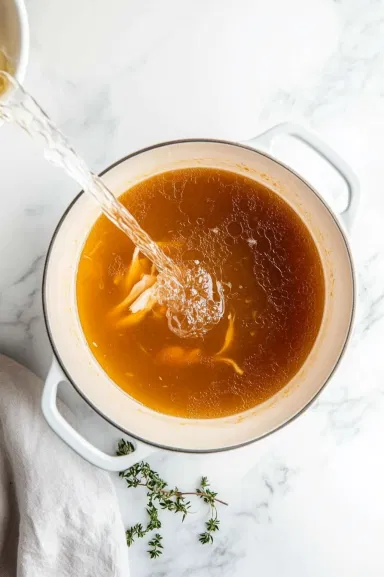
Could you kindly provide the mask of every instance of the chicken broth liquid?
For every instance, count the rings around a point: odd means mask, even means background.
[[[136,400],[153,409],[170,415],[193,418],[212,418],[235,414],[248,409],[268,399],[288,383],[304,363],[317,337],[324,309],[325,289],[323,270],[316,246],[306,226],[290,206],[272,191],[248,178],[228,171],[204,168],[190,168],[163,173],[137,184],[119,198],[137,219],[139,223],[177,264],[187,263],[190,268],[202,266],[222,284],[225,297],[225,313],[221,321],[205,335],[198,338],[181,339],[169,330],[164,308],[156,302],[156,272],[150,262],[138,252],[126,236],[103,215],[97,220],[86,241],[80,258],[77,277],[77,304],[84,335],[97,361],[113,381]]]

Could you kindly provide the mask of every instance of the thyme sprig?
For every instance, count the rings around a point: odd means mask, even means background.
[[[129,548],[137,538],[142,538],[152,531],[161,529],[162,525],[159,515],[160,510],[167,510],[181,515],[182,523],[190,511],[191,503],[185,497],[194,496],[202,500],[210,507],[210,518],[205,524],[205,531],[199,535],[200,544],[208,544],[213,542],[213,534],[219,530],[220,523],[217,511],[217,504],[227,505],[228,504],[217,497],[217,493],[211,489],[207,477],[202,477],[198,488],[194,491],[180,491],[177,486],[170,490],[166,481],[162,479],[156,471],[152,470],[148,463],[142,461],[119,473],[122,478],[126,481],[128,488],[143,487],[147,489],[147,504],[146,509],[148,521],[145,527],[139,522],[126,530],[126,541]],[[148,553],[151,558],[156,558],[163,553],[162,537],[160,533],[156,533],[148,543]],[[132,443],[121,438],[118,444],[116,455],[126,455],[135,451]]]

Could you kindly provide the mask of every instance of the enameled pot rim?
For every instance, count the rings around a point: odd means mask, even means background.
[[[352,303],[350,320],[344,343],[338,359],[328,377],[316,393],[303,408],[278,426],[262,435],[233,446],[211,449],[186,449],[159,444],[139,436],[117,424],[91,402],[68,373],[57,348],[50,328],[46,300],[46,282],[51,252],[59,231],[69,212],[83,194],[83,190],[79,192],[65,210],[55,229],[48,248],[44,266],[42,286],[42,302],[44,319],[48,335],[55,358],[68,381],[89,406],[110,424],[129,436],[148,445],[169,451],[194,454],[215,453],[233,450],[252,444],[276,432],[295,420],[307,410],[315,401],[334,375],[344,356],[351,338],[356,312],[356,273],[349,241],[336,215],[323,198],[305,179],[290,167],[266,153],[255,148],[242,143],[218,139],[193,138],[191,139],[182,139],[163,142],[138,150],[120,159],[102,171],[99,175],[101,177],[117,166],[130,159],[141,154],[158,148],[185,143],[201,143],[224,144],[255,152],[265,157],[279,165],[291,173],[310,189],[313,194],[320,200],[330,214],[343,239],[347,252],[351,270],[352,286]]]

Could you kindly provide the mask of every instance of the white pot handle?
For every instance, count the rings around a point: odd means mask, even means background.
[[[355,174],[345,161],[333,150],[319,138],[302,127],[298,125],[290,123],[283,123],[273,127],[260,135],[246,142],[249,146],[260,145],[268,149],[272,144],[275,138],[283,134],[289,135],[295,137],[315,151],[336,170],[346,183],[348,191],[348,202],[346,208],[339,214],[347,230],[351,229],[356,217],[357,212],[360,199],[360,189],[359,182]]]
[[[66,377],[60,368],[56,360],[54,358],[44,385],[42,397],[42,410],[45,418],[52,429],[62,440],[83,458],[99,468],[111,471],[122,471],[146,457],[155,450],[152,446],[136,441],[132,443],[135,447],[135,451],[129,455],[119,456],[114,456],[106,454],[94,446],[77,432],[64,418],[58,411],[56,402],[58,386],[62,381],[67,381]]]

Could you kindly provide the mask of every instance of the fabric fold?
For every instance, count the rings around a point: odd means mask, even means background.
[[[0,355],[0,577],[108,577],[129,577],[128,558],[123,525],[114,488],[109,474],[94,467],[82,459],[64,444],[50,429],[43,417],[40,406],[42,383],[34,374],[11,359]],[[66,418],[73,421],[68,410],[64,408]]]

